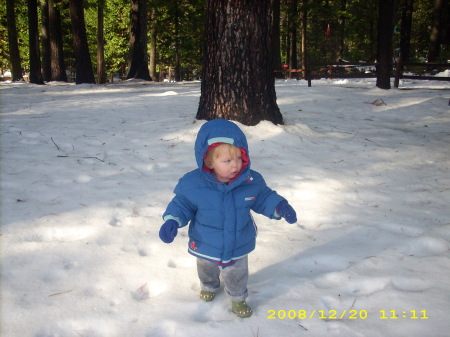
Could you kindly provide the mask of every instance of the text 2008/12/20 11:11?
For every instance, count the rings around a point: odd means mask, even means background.
[[[268,310],[268,314],[267,319],[312,319],[314,318],[328,320],[357,319],[366,319],[370,316],[367,310],[354,310],[356,309],[348,310],[345,309],[340,311],[336,310],[314,310],[310,311],[304,310]],[[378,315],[379,319],[428,319],[427,312],[426,310],[380,310]]]

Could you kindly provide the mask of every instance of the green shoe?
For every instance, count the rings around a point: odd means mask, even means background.
[[[243,318],[250,317],[252,314],[252,310],[247,304],[245,301],[241,302],[238,302],[232,301],[232,310],[238,317]]]
[[[214,300],[216,294],[214,292],[204,291],[206,290],[201,290],[200,295],[200,299],[206,302],[209,302]]]

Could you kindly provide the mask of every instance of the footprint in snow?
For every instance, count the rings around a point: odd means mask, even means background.
[[[92,179],[92,177],[88,175],[86,175],[82,174],[84,175],[79,175],[75,180],[76,182],[81,184],[90,182]]]
[[[390,283],[390,279],[386,277],[382,277],[378,278],[369,278],[353,279],[346,283],[343,288],[343,292],[346,294],[356,296],[365,295],[369,295],[382,290]]]
[[[352,296],[348,297],[344,296],[323,296],[321,299],[322,304],[329,310],[337,310],[342,311],[343,309],[347,309],[352,307],[356,299]]]
[[[149,283],[145,283],[139,287],[139,288],[132,292],[132,296],[135,300],[140,301],[144,301],[158,296],[165,292],[167,287],[165,284],[157,282],[153,282]]]
[[[401,250],[405,255],[421,257],[434,256],[442,254],[448,251],[449,247],[448,241],[440,238],[436,238],[424,236],[423,237],[415,238],[410,240],[403,246]]]
[[[122,225],[122,221],[116,217],[115,217],[110,220],[109,224],[114,227],[120,227]]]
[[[297,270],[300,274],[307,273],[325,273],[343,270],[350,266],[352,262],[351,262],[347,256],[334,255],[322,254],[315,254],[317,255],[303,257],[297,261],[295,266]]]
[[[347,273],[339,272],[330,272],[332,273],[327,273],[319,276],[314,279],[314,283],[317,288],[324,289],[329,288],[338,287],[341,285],[346,283],[350,278]]]
[[[125,211],[118,211],[118,212],[114,214],[109,222],[110,225],[114,227],[120,227],[124,225],[129,225],[133,223],[134,221],[133,216],[129,213]]]
[[[432,283],[426,280],[416,278],[406,277],[394,277],[392,280],[392,284],[394,288],[401,291],[410,292],[419,292],[423,291],[432,287]]]
[[[187,257],[182,257],[171,259],[170,258],[167,264],[167,266],[170,268],[180,268],[191,267],[195,266],[196,262],[195,258],[194,258],[191,256],[185,256]]]

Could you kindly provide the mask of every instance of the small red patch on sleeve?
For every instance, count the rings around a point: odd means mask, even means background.
[[[191,249],[194,249],[192,250],[196,251],[198,250],[198,246],[197,248],[195,241],[191,241],[189,245]]]

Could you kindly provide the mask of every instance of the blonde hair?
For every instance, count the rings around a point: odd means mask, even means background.
[[[207,167],[211,167],[214,160],[218,158],[222,152],[227,151],[229,151],[229,153],[232,159],[236,159],[242,155],[240,148],[237,147],[231,144],[225,143],[220,144],[220,145],[213,147],[207,151],[207,153],[204,159],[204,162]]]

